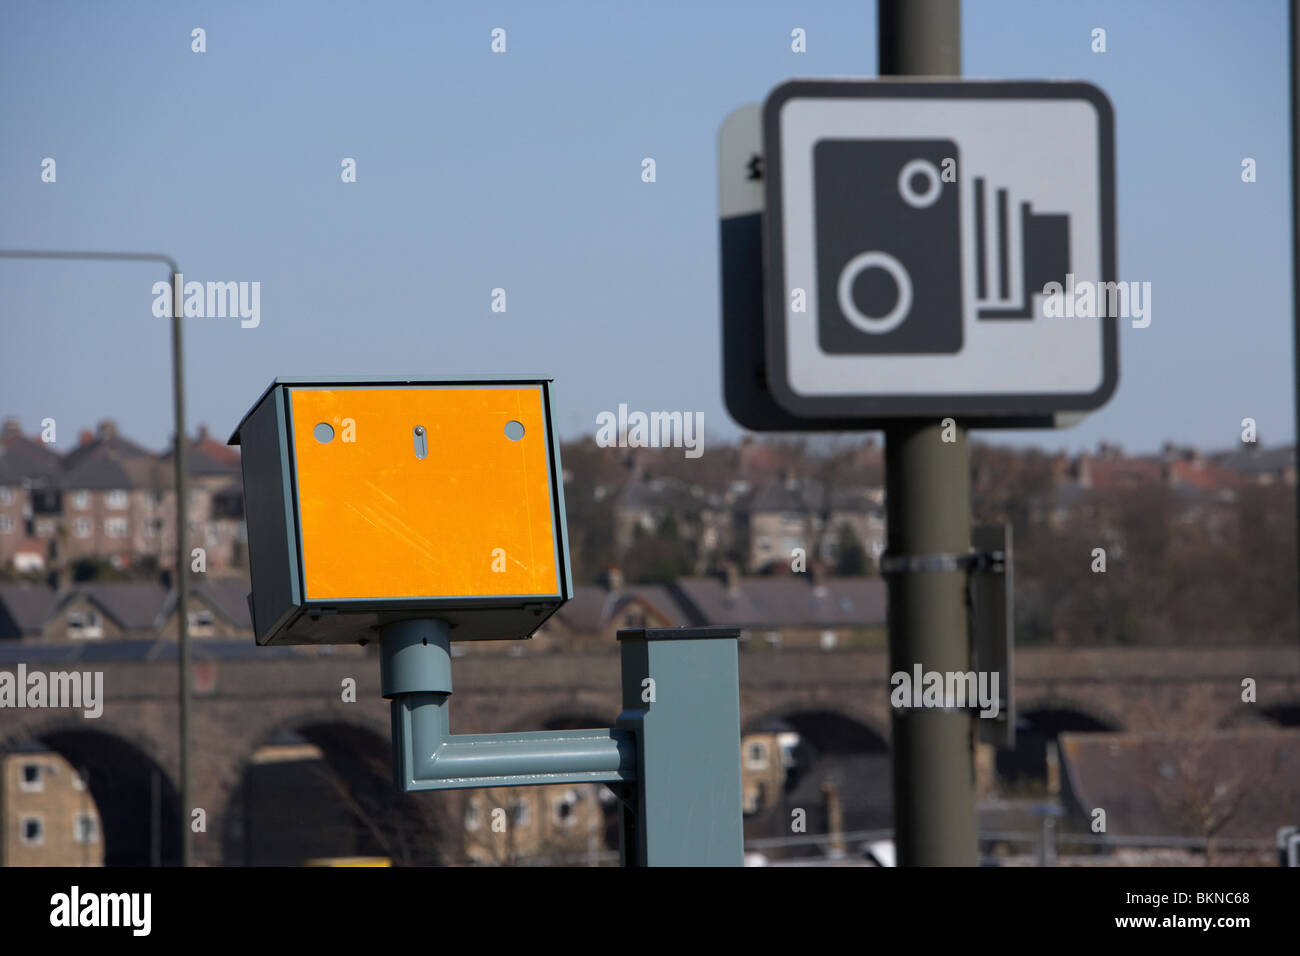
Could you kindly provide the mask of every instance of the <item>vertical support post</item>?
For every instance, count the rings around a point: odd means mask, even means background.
[[[174,269],[172,276],[173,299],[172,342],[175,435],[174,463],[176,495],[176,546],[175,585],[177,589],[177,607],[179,658],[179,765],[181,814],[181,866],[188,867],[192,863],[191,799],[189,754],[190,748],[191,660],[188,627],[188,566],[186,456],[182,315],[178,285],[179,272]]]
[[[175,427],[176,541],[176,571],[179,655],[179,712],[180,840],[181,866],[189,866],[192,846],[189,755],[190,651],[188,636],[188,580],[185,569],[188,560],[185,474],[185,422],[182,321],[183,313],[180,292],[182,275],[177,264],[170,257],[155,253],[143,253],[49,250],[0,250],[0,258],[103,261],[140,261],[165,263],[169,269],[173,293],[172,344]]]
[[[1289,91],[1292,215],[1293,329],[1295,407],[1297,436],[1296,447],[1300,449],[1300,148],[1300,53],[1300,0],[1290,0],[1288,24],[1289,46]],[[1296,487],[1297,522],[1300,522],[1300,481]],[[1297,571],[1300,575],[1300,533],[1297,533]],[[1300,587],[1296,596],[1300,600]]]
[[[410,790],[419,773],[418,762],[421,756],[427,756],[439,746],[410,725],[409,706],[417,701],[432,707],[433,729],[445,735],[450,731],[445,704],[452,691],[450,632],[445,622],[429,619],[414,619],[387,624],[380,631],[381,695],[390,700],[390,709],[394,780],[398,790]]]
[[[737,644],[740,629],[732,627],[620,629],[623,709],[615,726],[633,731],[636,738],[637,768],[636,781],[623,786],[623,861],[625,866],[739,866],[743,864],[743,801],[741,789],[738,667]]]
[[[892,710],[892,752],[895,837],[898,865],[976,865],[977,856],[972,712],[924,708]],[[955,442],[944,442],[940,423],[895,424],[887,430],[886,499],[889,550],[892,555],[962,554],[969,551],[970,499],[967,435],[963,429],[955,428]],[[912,673],[918,664],[923,672],[967,672],[970,668],[964,570],[917,570],[890,576],[888,616],[891,673]]]
[[[935,709],[893,711],[893,786],[896,854],[899,865],[977,865],[972,716],[970,712]],[[886,427],[886,503],[890,554],[901,556],[964,554],[970,551],[970,478],[966,429],[955,425],[954,441],[945,443],[941,423],[899,420]],[[912,672],[916,664],[926,671],[969,671],[970,664],[964,570],[920,570],[891,576],[889,583],[890,672]],[[881,75],[958,76],[961,71],[960,0],[878,0],[879,67]]]
[[[1040,844],[1039,867],[1056,866],[1056,851],[1055,840],[1056,820],[1050,815],[1044,815],[1042,822]]]
[[[879,74],[905,76],[961,76],[961,9],[960,0],[878,0],[878,30]]]

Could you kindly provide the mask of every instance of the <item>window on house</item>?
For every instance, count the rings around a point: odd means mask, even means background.
[[[43,845],[45,833],[43,817],[39,815],[26,815],[21,818],[20,827],[20,835],[21,841],[24,845],[35,846]]]
[[[89,493],[83,489],[72,493],[73,508],[80,510],[86,510],[89,506]]]
[[[128,493],[124,490],[110,490],[106,496],[106,507],[113,510],[122,510],[126,508],[128,504]]]
[[[782,766],[788,770],[796,765],[797,761],[795,750],[798,745],[798,739],[797,735],[791,734],[786,735],[782,735],[779,745]]]
[[[83,518],[76,518],[74,521],[74,533],[76,537],[81,538],[89,537],[91,530],[91,523],[89,519]]]
[[[768,745],[766,741],[753,741],[746,747],[746,760],[748,768],[752,770],[767,770],[769,757]]]
[[[99,842],[99,834],[98,821],[93,813],[85,812],[79,812],[74,815],[74,839],[79,844],[91,844]]]
[[[67,617],[68,636],[75,639],[95,639],[103,636],[103,629],[102,618],[98,611],[90,610],[84,613],[76,612],[70,613]]]
[[[511,802],[509,810],[511,820],[516,826],[525,827],[529,826],[530,816],[529,805],[526,801],[520,800]]]
[[[479,800],[476,798],[470,800],[466,806],[465,823],[466,829],[470,831],[476,831],[482,826],[482,809]]]
[[[13,518],[9,515],[0,515],[0,533],[5,534],[9,534],[13,532],[15,525]]]
[[[20,790],[27,792],[39,792],[43,790],[44,768],[40,763],[30,762],[22,764],[20,772]]]
[[[577,806],[582,800],[584,795],[581,791],[574,789],[567,789],[553,805],[553,810],[555,822],[563,826],[573,826],[577,821]]]
[[[128,532],[128,523],[127,518],[117,517],[105,519],[105,532],[108,537],[113,538],[123,538],[127,536]]]
[[[12,503],[14,499],[13,489],[7,486],[0,486],[0,505],[7,505]]]

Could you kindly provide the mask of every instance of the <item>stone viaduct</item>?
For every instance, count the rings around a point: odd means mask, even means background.
[[[255,751],[292,733],[335,748],[365,747],[388,755],[388,708],[379,691],[379,668],[374,649],[267,649],[196,643],[191,758],[194,805],[207,813],[207,831],[194,836],[196,863],[225,863],[220,834]],[[1300,723],[1300,652],[1286,645],[1202,648],[1018,649],[1014,665],[1016,709],[1022,724],[1050,737],[1063,730],[1185,731],[1236,726],[1262,719],[1293,725]],[[0,754],[37,744],[61,754],[76,766],[89,767],[95,801],[130,806],[150,799],[151,780],[162,780],[165,833],[179,826],[176,646],[143,641],[154,649],[147,654],[110,654],[111,648],[84,647],[75,660],[43,655],[14,656],[35,647],[8,649],[0,667],[12,671],[21,658],[30,670],[103,670],[105,699],[102,717],[88,720],[75,710],[0,709]],[[454,732],[465,733],[611,724],[619,710],[619,659],[617,651],[528,653],[469,654],[456,660],[452,716]],[[818,717],[856,728],[860,748],[886,752],[890,733],[887,657],[884,651],[745,648],[740,653],[742,723],[746,729],[783,719],[807,734]],[[129,823],[103,819],[108,862],[148,862],[113,853]],[[1256,680],[1257,703],[1242,702],[1242,679]],[[347,677],[356,681],[356,702],[344,702],[342,688]],[[172,857],[174,838],[163,836],[164,857]]]

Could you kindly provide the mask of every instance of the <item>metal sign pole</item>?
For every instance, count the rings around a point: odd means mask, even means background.
[[[192,861],[190,742],[191,660],[188,625],[188,564],[190,560],[188,544],[184,383],[183,313],[175,297],[181,273],[175,261],[164,254],[52,250],[0,250],[0,258],[65,260],[157,262],[167,265],[173,294],[171,332],[175,435],[174,440],[175,519],[177,525],[175,546],[178,635],[179,764],[180,814],[180,866],[190,866]]]
[[[893,710],[893,781],[895,836],[898,865],[977,865],[977,852],[972,713],[931,708]],[[941,422],[893,421],[886,428],[886,500],[890,556],[965,554],[970,550],[970,477],[966,429],[955,423],[946,433]],[[919,569],[889,576],[890,673],[911,673],[918,663],[924,671],[965,672],[970,669],[964,570]],[[879,73],[883,75],[955,76],[960,74],[960,0],[880,0],[878,10]]]
[[[1294,373],[1296,398],[1296,417],[1297,447],[1300,447],[1300,150],[1298,146],[1300,142],[1300,0],[1291,0],[1288,6],[1289,62],[1289,96],[1292,204],[1291,215],[1292,220],[1293,316],[1294,327],[1293,346],[1295,353]],[[1296,495],[1297,513],[1300,516],[1300,483],[1297,483]],[[1300,568],[1300,534],[1297,538],[1297,567]],[[1300,587],[1296,593],[1300,599]]]

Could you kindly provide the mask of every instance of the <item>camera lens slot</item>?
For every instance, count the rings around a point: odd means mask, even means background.
[[[908,317],[913,301],[913,289],[910,277],[905,267],[895,257],[880,251],[868,251],[852,258],[840,274],[837,286],[838,304],[845,317],[858,329],[869,334],[884,334],[896,328]],[[879,268],[889,274],[897,288],[897,298],[893,306],[885,315],[877,317],[867,315],[859,309],[853,298],[853,286],[860,274],[870,268]]]
[[[899,174],[898,186],[901,197],[913,208],[927,208],[932,205],[939,199],[942,189],[940,174],[935,165],[928,160],[917,158],[905,163]],[[927,181],[924,191],[917,191],[914,182],[918,177]]]

